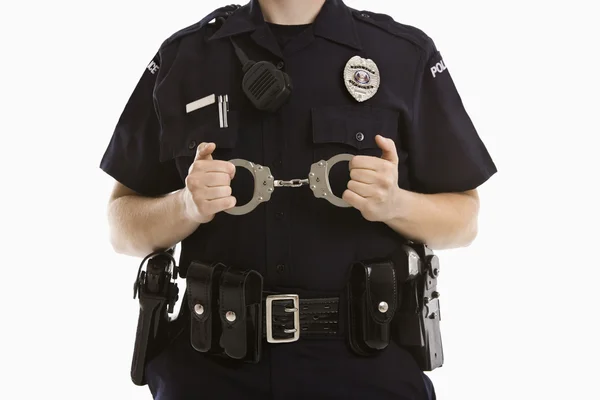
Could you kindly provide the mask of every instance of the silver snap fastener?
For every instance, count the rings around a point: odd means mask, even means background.
[[[204,312],[204,308],[201,304],[197,304],[194,306],[194,310],[197,315],[202,315]]]
[[[383,313],[387,312],[389,307],[387,303],[385,302],[380,302],[378,306],[378,310],[382,313]]]
[[[231,311],[228,311],[226,314],[226,319],[230,322],[234,322],[236,320],[236,316],[235,312]]]
[[[364,134],[362,132],[358,132],[357,134],[356,132],[356,139],[359,141],[363,141],[364,139]]]

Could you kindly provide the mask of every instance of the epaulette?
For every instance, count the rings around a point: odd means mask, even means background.
[[[210,23],[213,19],[225,19],[234,13],[238,9],[241,7],[240,5],[233,4],[225,6],[215,10],[196,23],[180,30],[172,35],[162,43],[161,48],[166,46],[172,43],[185,36],[193,33],[198,31]]]
[[[421,30],[415,27],[397,22],[390,15],[352,9],[352,13],[355,18],[375,26],[395,36],[403,38],[409,41],[427,52],[432,50],[435,46],[431,38]]]

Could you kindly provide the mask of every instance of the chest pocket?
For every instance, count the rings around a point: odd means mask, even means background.
[[[399,113],[392,110],[363,105],[353,105],[349,106],[331,106],[312,109],[312,138],[314,146],[314,160],[327,159],[339,153],[346,153],[375,156],[379,157],[381,152],[375,140],[376,135],[381,135],[397,141],[398,137],[398,123]]]
[[[163,120],[160,152],[162,161],[175,158],[195,156],[197,145],[203,142],[212,142],[216,144],[216,148],[212,155],[214,159],[226,159],[231,156],[233,150],[238,142],[239,118],[237,111],[231,110],[227,113],[227,127],[220,127],[218,107],[216,103],[194,111],[188,114],[183,111],[180,115],[168,117]],[[180,106],[185,110],[185,104]]]
[[[399,112],[383,108],[357,104],[348,106],[330,106],[311,109],[312,125],[313,161],[327,160],[335,155],[343,153],[380,157],[382,153],[374,138],[379,134],[395,141],[397,149],[400,153],[398,128]],[[337,196],[341,196],[346,187],[350,177],[347,163],[342,162],[334,166],[330,172],[329,179],[332,190]]]

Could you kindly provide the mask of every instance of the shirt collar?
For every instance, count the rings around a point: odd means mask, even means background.
[[[361,46],[356,29],[354,18],[350,9],[346,6],[342,0],[326,0],[315,20],[313,24],[313,28],[315,36],[319,36],[332,41],[360,50]],[[226,20],[220,29],[209,38],[209,40],[218,39],[240,34],[264,29],[266,25],[264,19],[258,0],[251,0],[250,2],[237,10],[230,16]]]

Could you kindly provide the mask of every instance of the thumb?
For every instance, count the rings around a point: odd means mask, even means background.
[[[194,161],[205,160],[213,160],[211,153],[215,150],[216,146],[212,143],[204,143],[204,142],[197,146],[195,158]]]
[[[395,144],[393,140],[384,137],[380,135],[376,135],[376,142],[382,151],[382,155],[381,158],[390,162],[396,165],[399,163],[399,160]]]

